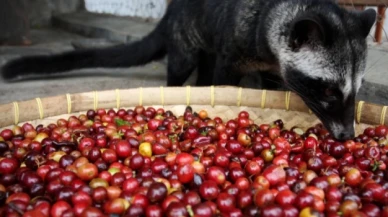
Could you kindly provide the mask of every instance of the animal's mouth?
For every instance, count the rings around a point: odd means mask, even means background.
[[[343,141],[354,139],[355,134],[354,121],[354,115],[345,113],[340,111],[329,114],[323,109],[320,109],[313,105],[312,105],[307,101],[305,101],[306,103],[309,107],[319,119],[325,127],[336,140]]]
[[[334,122],[330,123],[323,123],[324,125],[330,133],[336,140],[343,141],[354,139],[355,133],[354,127],[353,125],[349,126],[345,126],[342,124]]]
[[[354,108],[353,99],[349,99],[346,104],[341,104],[333,109],[334,108],[327,108],[320,102],[318,98],[314,93],[309,93],[306,89],[301,89],[299,86],[291,85],[286,81],[285,82],[286,87],[299,95],[307,106],[310,108],[319,119],[325,127],[336,140],[343,141],[354,139],[355,134],[354,123]]]

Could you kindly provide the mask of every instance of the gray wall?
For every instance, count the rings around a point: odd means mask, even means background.
[[[28,22],[26,14],[27,9],[26,5],[26,1],[22,0],[1,0],[0,3],[0,45],[4,42],[9,42],[10,39],[18,41],[24,36],[28,33]]]
[[[27,0],[27,4],[29,19],[31,27],[38,27],[45,26],[49,25],[52,14],[59,13],[68,13],[83,9],[84,8],[84,4],[83,0]]]
[[[30,27],[42,27],[50,25],[52,15],[58,13],[68,13],[84,9],[84,0],[0,0],[0,44],[10,42],[14,40],[14,43],[19,43],[20,39],[28,35]]]

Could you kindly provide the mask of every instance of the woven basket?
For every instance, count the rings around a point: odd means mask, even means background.
[[[186,87],[162,87],[127,89],[107,91],[73,94],[44,98],[37,98],[32,100],[0,105],[0,128],[8,128],[15,124],[19,124],[28,122],[34,125],[55,123],[58,118],[66,118],[72,115],[77,115],[90,109],[105,108],[105,109],[116,108],[132,108],[137,105],[150,106],[157,108],[162,107],[166,110],[170,110],[177,115],[182,115],[186,106],[190,104],[196,112],[205,108],[211,117],[219,116],[225,120],[235,118],[239,111],[245,110],[249,112],[251,117],[257,124],[268,123],[281,118],[287,128],[298,126],[304,129],[310,127],[319,122],[317,118],[308,108],[298,96],[291,92],[259,90],[255,89],[247,89],[227,86],[193,87],[188,86]],[[387,124],[387,106],[372,104],[361,101],[356,103],[356,132],[359,133],[368,126],[372,125]]]

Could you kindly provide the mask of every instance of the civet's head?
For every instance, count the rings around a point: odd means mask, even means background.
[[[340,8],[334,4],[327,4],[326,6],[312,7],[301,12],[287,25],[284,47],[279,54],[279,58],[283,80],[289,88],[299,94],[310,108],[319,118],[336,139],[345,140],[354,137],[355,97],[361,86],[365,72],[367,48],[366,39],[376,19],[376,12],[372,9],[361,12],[349,11]]]

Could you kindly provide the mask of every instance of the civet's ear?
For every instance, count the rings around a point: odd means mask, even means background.
[[[312,16],[302,16],[297,18],[292,22],[290,30],[289,41],[289,46],[294,50],[299,50],[302,46],[313,47],[317,44],[323,44],[326,40],[326,31],[324,27],[319,18]]]
[[[371,29],[376,21],[377,15],[376,11],[373,9],[369,9],[361,12],[358,12],[357,14],[361,22],[361,31],[364,37],[366,38],[369,34],[371,30]]]

